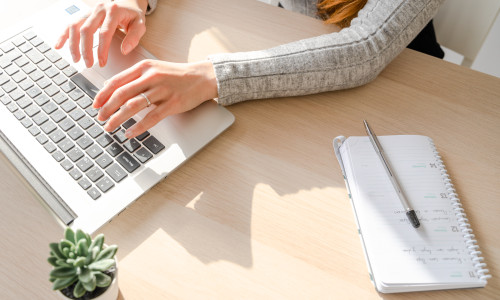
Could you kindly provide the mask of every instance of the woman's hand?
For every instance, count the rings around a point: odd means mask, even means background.
[[[132,50],[138,45],[140,39],[144,34],[146,30],[145,23],[145,14],[148,4],[147,0],[120,0],[108,3],[99,3],[95,7],[90,15],[75,22],[67,27],[59,39],[55,46],[56,50],[62,48],[67,41],[69,41],[69,47],[74,62],[78,62],[82,55],[87,67],[91,67],[94,63],[94,59],[92,49],[94,33],[99,29],[98,61],[101,67],[105,66],[107,62],[109,48],[113,36],[117,28],[123,29],[126,35],[122,43],[121,50],[124,55],[128,54]]]
[[[107,132],[112,131],[140,111],[148,107],[150,102],[152,108],[145,117],[127,130],[125,134],[126,138],[132,138],[144,132],[152,127],[167,116],[184,112],[193,109],[205,101],[217,97],[217,84],[212,63],[208,61],[193,63],[173,63],[155,60],[144,60],[108,80],[103,88],[96,96],[93,104],[93,108],[100,108],[98,115],[98,120],[103,121],[108,120],[104,128]]]

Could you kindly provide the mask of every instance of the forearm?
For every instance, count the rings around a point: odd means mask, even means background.
[[[262,51],[212,55],[208,57],[213,63],[217,80],[219,104],[228,105],[245,100],[310,94],[360,86],[374,79],[410,42],[430,20],[434,16],[443,0],[369,0],[350,27],[339,32],[299,41]]]

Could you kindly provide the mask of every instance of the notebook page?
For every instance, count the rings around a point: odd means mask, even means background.
[[[351,188],[352,199],[368,258],[375,280],[391,285],[448,283],[454,286],[467,282],[467,286],[480,281],[461,231],[438,164],[431,141],[427,136],[379,136],[380,142],[408,201],[418,215],[421,225],[418,229],[413,228],[407,218],[402,205],[368,137],[349,137],[341,147],[342,158],[345,164],[346,176]]]

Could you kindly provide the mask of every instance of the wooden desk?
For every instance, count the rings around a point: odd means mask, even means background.
[[[500,297],[500,241],[498,237],[500,206],[498,188],[500,171],[500,79],[444,62],[406,49],[374,82],[359,88],[304,97],[249,101],[229,107],[236,117],[235,124],[203,150],[102,229],[109,243],[119,244],[119,281],[122,299],[378,299],[492,299]],[[454,182],[493,278],[489,282],[486,288],[388,295],[377,293],[369,279],[351,208],[338,164],[333,154],[331,142],[336,135],[365,135],[362,121],[367,118],[379,134],[423,134],[433,138]],[[251,0],[161,0],[157,11],[147,19],[148,31],[142,42],[158,58],[174,61],[195,61],[213,52],[254,50],[331,31],[319,21]],[[4,160],[0,160],[1,209],[0,214],[0,299],[58,299],[50,289],[48,278],[50,267],[46,260],[49,242],[60,239],[62,231]],[[30,0],[33,6],[23,5],[24,13],[14,1],[2,5],[0,25],[5,27],[20,14],[27,15],[52,2]]]

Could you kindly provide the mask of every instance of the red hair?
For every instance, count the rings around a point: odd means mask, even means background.
[[[358,13],[364,6],[368,0],[319,0],[317,6],[318,11],[318,15],[328,24],[334,24],[342,28],[349,27],[352,19],[356,18]]]

